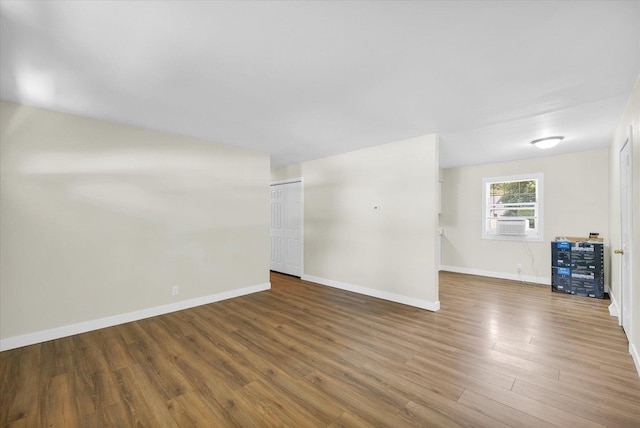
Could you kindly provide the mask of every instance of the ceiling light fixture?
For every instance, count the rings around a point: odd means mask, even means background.
[[[564,138],[563,136],[552,136],[554,137],[549,137],[538,139],[530,142],[534,145],[534,146],[540,149],[547,149],[552,148],[559,144]]]

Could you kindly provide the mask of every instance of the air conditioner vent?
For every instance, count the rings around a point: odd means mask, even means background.
[[[525,218],[503,218],[497,218],[497,229],[496,231],[498,235],[523,236],[526,235],[527,225],[528,220]]]

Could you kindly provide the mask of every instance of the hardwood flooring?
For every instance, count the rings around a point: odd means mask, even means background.
[[[607,301],[551,293],[547,287],[451,273],[440,273],[441,310],[435,313],[322,286],[273,273],[271,290],[170,314],[0,353],[0,427],[91,427],[114,426],[182,427],[271,426],[318,427],[376,426],[563,427],[640,427],[640,379],[628,351],[628,344],[615,318],[608,316]]]

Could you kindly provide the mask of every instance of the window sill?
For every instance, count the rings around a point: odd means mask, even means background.
[[[539,236],[524,236],[502,235],[482,235],[482,239],[488,240],[507,241],[517,241],[524,242],[522,241],[533,242],[544,242],[543,238]]]

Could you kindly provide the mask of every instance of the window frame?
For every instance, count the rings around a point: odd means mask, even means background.
[[[482,239],[494,240],[517,241],[536,241],[540,242],[544,241],[544,203],[544,173],[530,173],[528,174],[523,174],[493,177],[484,177],[482,183],[482,226],[481,231],[482,235]],[[536,227],[533,229],[528,229],[527,235],[500,235],[493,233],[488,233],[493,230],[487,228],[490,202],[489,201],[490,194],[489,189],[490,185],[496,183],[516,182],[536,180],[536,199],[534,213]],[[516,216],[511,218],[517,218]]]

